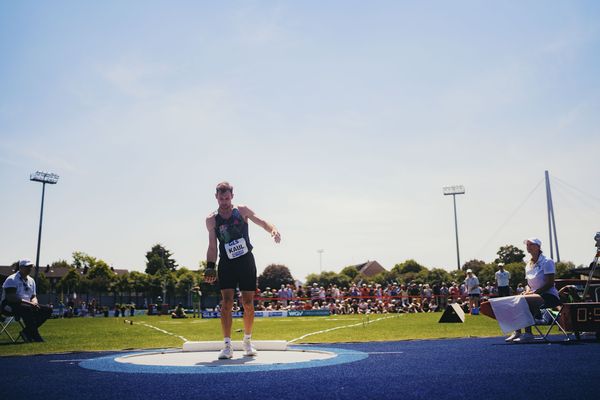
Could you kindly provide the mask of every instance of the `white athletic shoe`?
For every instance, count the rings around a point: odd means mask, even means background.
[[[513,341],[521,336],[521,332],[514,331],[509,337],[504,340],[507,342],[513,342]]]
[[[243,342],[244,356],[248,356],[249,357],[258,355],[256,350],[252,345],[251,341],[249,340],[244,340]]]
[[[231,345],[225,345],[223,349],[221,350],[219,354],[218,359],[231,359],[233,356],[233,350]]]
[[[529,343],[534,341],[534,335],[526,332],[527,333],[524,333],[519,337],[513,340],[513,343]]]

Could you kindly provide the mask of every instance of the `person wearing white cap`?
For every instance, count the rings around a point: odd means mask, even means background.
[[[466,287],[469,298],[469,308],[473,314],[474,313],[473,309],[479,306],[479,301],[481,293],[478,279],[471,269],[466,269],[467,276],[464,282]]]
[[[37,301],[36,285],[34,280],[30,275],[31,270],[34,265],[30,260],[20,260],[17,267],[18,271],[8,277],[3,284],[3,290],[0,305],[2,312],[22,318],[26,328],[21,332],[21,336],[27,341],[44,342],[39,332],[38,329],[52,314],[52,310],[49,306],[41,305]]]
[[[525,296],[532,314],[536,317],[540,312],[540,307],[548,308],[557,307],[560,303],[559,295],[554,283],[554,279],[556,270],[554,261],[545,257],[542,253],[541,247],[542,243],[540,239],[534,237],[525,240],[524,243],[531,258],[525,266],[525,276],[527,280],[527,287],[523,294]],[[516,331],[505,341],[520,343],[530,342],[534,340],[533,334],[531,332],[531,327],[527,327],[522,335],[521,330]]]

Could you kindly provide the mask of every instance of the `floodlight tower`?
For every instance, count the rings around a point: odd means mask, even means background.
[[[460,270],[460,264],[459,245],[458,234],[457,223],[456,200],[456,195],[464,194],[465,190],[464,186],[460,185],[450,186],[443,187],[443,195],[452,195],[453,197],[454,210],[455,230],[456,243],[457,261],[457,269]]]
[[[35,277],[34,278],[37,284],[37,280],[39,271],[39,265],[40,251],[42,228],[43,216],[45,189],[45,184],[57,184],[59,177],[57,174],[45,172],[37,171],[34,173],[30,174],[30,180],[33,181],[42,183],[42,193],[41,206],[39,226],[37,247]]]
[[[320,267],[319,272],[322,273],[322,255],[324,251],[323,249],[318,249],[317,251],[319,254],[319,265]]]

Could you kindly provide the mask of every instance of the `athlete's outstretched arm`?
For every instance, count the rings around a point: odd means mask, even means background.
[[[276,243],[279,243],[281,239],[280,233],[274,225],[264,220],[256,215],[252,210],[245,206],[239,206],[240,213],[245,217],[249,219],[259,226],[260,226],[268,232],[270,233]]]
[[[217,246],[217,239],[215,229],[215,223],[216,225],[214,214],[206,219],[206,226],[209,233],[209,242],[206,259],[207,263],[207,269],[212,267],[213,271],[209,274],[205,274],[205,278],[204,278],[207,283],[213,283],[216,279],[214,272],[215,265],[217,258],[218,247]]]

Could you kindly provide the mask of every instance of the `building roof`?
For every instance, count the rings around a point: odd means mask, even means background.
[[[374,276],[382,272],[384,272],[387,270],[376,261],[367,261],[367,262],[360,264],[354,266],[358,271],[361,274],[365,276],[370,277]]]

